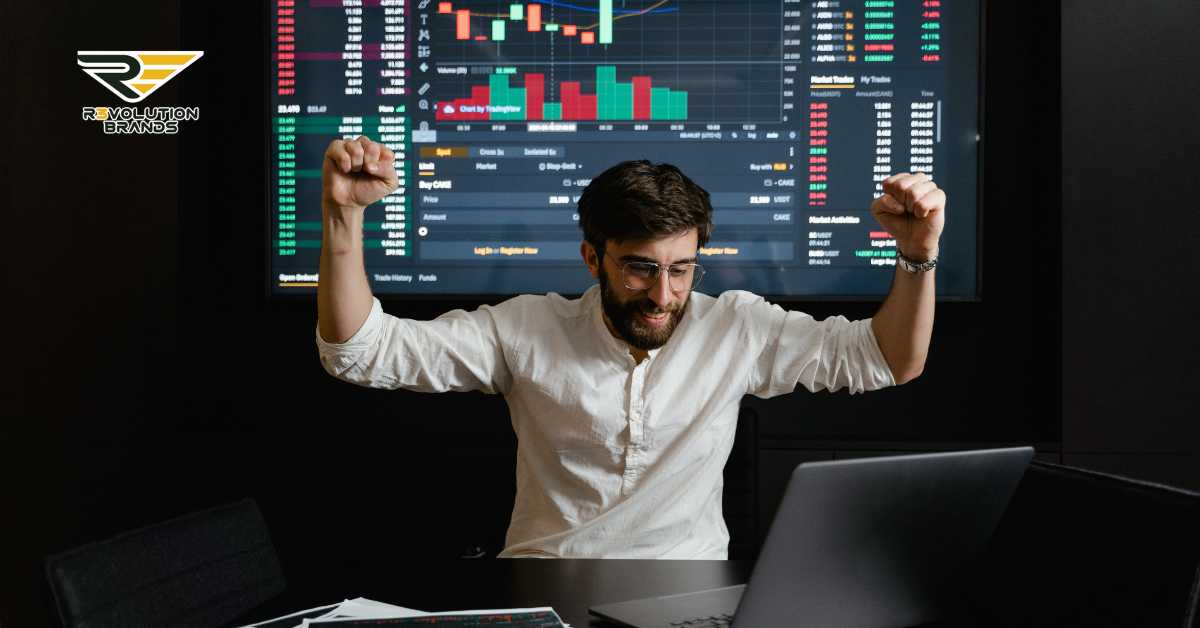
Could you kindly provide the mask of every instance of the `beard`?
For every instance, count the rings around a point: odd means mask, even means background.
[[[599,278],[601,293],[602,308],[615,331],[630,345],[638,349],[646,351],[660,348],[668,341],[681,319],[687,305],[687,300],[664,309],[644,295],[623,302],[612,292],[607,276],[607,272],[602,269]],[[640,320],[637,314],[658,315],[667,312],[667,319],[661,327],[650,326]]]

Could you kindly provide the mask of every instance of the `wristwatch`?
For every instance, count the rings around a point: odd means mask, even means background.
[[[919,263],[905,257],[897,247],[896,254],[897,265],[904,270],[910,273],[920,273],[928,271],[937,266],[937,258],[936,256],[925,262]]]

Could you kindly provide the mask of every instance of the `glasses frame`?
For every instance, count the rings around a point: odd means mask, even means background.
[[[694,290],[699,286],[706,271],[702,265],[697,263],[680,263],[663,265],[657,262],[651,262],[639,260],[622,261],[611,255],[607,250],[602,254],[611,258],[620,266],[622,282],[626,289],[638,292],[647,291],[655,287],[662,277],[664,272],[669,272],[670,267],[691,266],[695,275],[691,286],[681,290],[674,287],[668,274],[668,286],[674,294],[682,294]],[[630,285],[626,278],[627,268],[631,264],[642,264],[657,267],[653,281],[649,286],[642,288],[636,288]]]

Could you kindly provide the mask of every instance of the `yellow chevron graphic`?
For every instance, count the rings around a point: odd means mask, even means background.
[[[77,51],[77,63],[84,71],[125,101],[131,103],[140,102],[197,60],[203,56],[203,51],[94,51]]]

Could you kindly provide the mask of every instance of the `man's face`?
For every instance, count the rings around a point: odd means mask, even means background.
[[[582,245],[582,251],[592,273],[599,280],[603,310],[610,328],[631,346],[643,350],[657,349],[666,343],[679,323],[685,310],[690,289],[674,292],[665,273],[661,274],[656,282],[647,290],[631,290],[626,288],[622,276],[622,266],[626,261],[655,262],[663,266],[676,263],[695,263],[698,246],[698,232],[693,228],[681,234],[658,239],[630,241],[619,243],[609,240],[603,256],[586,242]]]

